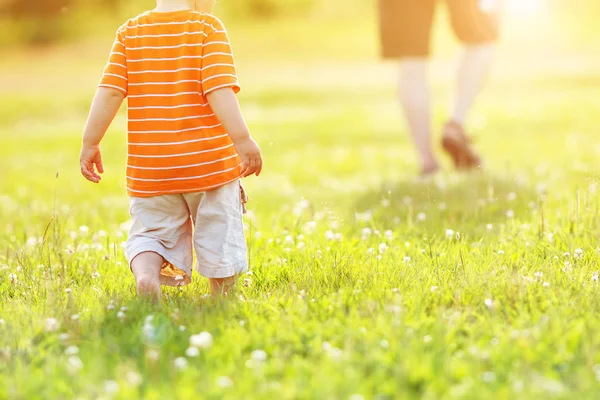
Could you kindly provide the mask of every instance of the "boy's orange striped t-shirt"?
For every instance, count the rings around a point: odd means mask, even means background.
[[[118,30],[115,42],[99,86],[118,89],[128,97],[128,132],[127,187],[129,196],[142,197],[209,190],[239,179],[241,161],[230,138],[208,103],[205,95],[217,89],[231,87],[237,94],[239,87],[232,51],[225,28],[219,19],[208,14],[188,10],[164,13],[148,12],[130,20]]]

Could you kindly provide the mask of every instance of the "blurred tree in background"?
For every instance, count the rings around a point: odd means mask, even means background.
[[[39,45],[47,45],[77,37],[85,38],[91,35],[111,32],[126,19],[153,7],[155,0],[0,0],[0,46]],[[248,25],[267,20],[282,20],[318,16],[322,22],[346,19],[350,22],[356,18],[367,15],[376,24],[376,14],[375,9],[378,0],[329,0],[325,2],[314,0],[218,0],[215,12],[220,16]],[[579,36],[593,40],[598,36],[595,31],[596,23],[588,23],[590,18],[596,19],[600,8],[600,0],[504,0],[508,2],[519,2],[542,1],[545,7],[553,10],[555,14],[560,16],[560,23],[566,31],[580,31],[587,28],[588,32],[578,32]]]
[[[22,31],[26,37],[22,39],[31,44],[42,45],[48,44],[56,40],[62,35],[61,31],[60,14],[69,7],[70,0],[3,0],[0,4],[0,11],[2,15],[14,21],[18,21],[24,28]]]

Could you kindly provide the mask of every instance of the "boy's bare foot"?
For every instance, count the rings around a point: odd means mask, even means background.
[[[213,278],[209,279],[211,294],[213,297],[226,296],[232,291],[235,285],[236,281],[236,276],[225,278]]]
[[[481,160],[479,156],[472,147],[469,139],[466,134],[462,125],[454,121],[450,121],[444,126],[443,133],[442,146],[452,159],[456,168],[460,170],[468,170],[477,168],[481,166]]]
[[[136,256],[131,263],[131,268],[136,280],[136,284],[137,292],[139,297],[157,301],[160,297],[161,292],[160,283],[160,272],[164,261],[163,257],[156,253],[152,252],[144,252]]]

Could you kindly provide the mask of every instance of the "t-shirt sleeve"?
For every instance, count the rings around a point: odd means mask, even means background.
[[[201,77],[202,83],[202,91],[204,96],[217,89],[231,87],[237,94],[240,90],[233,54],[227,33],[224,26],[219,20],[216,20],[209,25],[210,32],[204,41],[202,49]]]
[[[99,85],[101,87],[106,87],[116,89],[122,91],[127,97],[128,91],[128,80],[127,61],[123,35],[121,30],[118,32],[109,57],[109,60],[106,66]]]

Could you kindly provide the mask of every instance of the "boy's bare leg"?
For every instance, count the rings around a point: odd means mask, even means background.
[[[138,296],[149,298],[153,300],[158,300],[161,293],[160,284],[160,271],[164,262],[163,257],[154,252],[144,252],[136,256],[131,263],[131,268],[136,280],[136,285]]]
[[[483,88],[491,66],[493,61],[495,46],[492,42],[484,44],[469,46],[465,48],[459,68],[457,86],[452,116],[452,120],[460,125],[464,125],[469,111],[474,103],[477,96]]]
[[[435,173],[439,167],[437,160],[433,152],[431,138],[431,111],[430,96],[427,73],[428,63],[427,59],[423,58],[408,58],[402,60],[401,65],[400,92],[400,97],[409,129],[421,160],[422,172],[425,175]]]
[[[228,295],[234,287],[236,282],[236,276],[232,276],[227,278],[210,278],[209,280],[211,292],[212,296],[216,297],[224,295]]]

